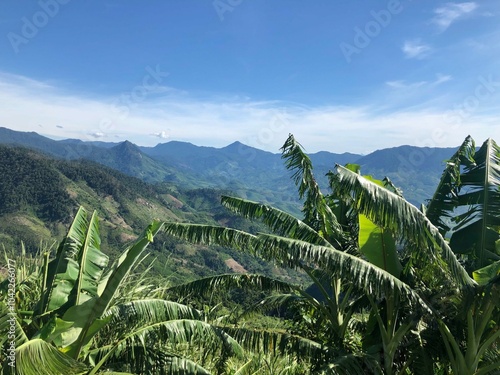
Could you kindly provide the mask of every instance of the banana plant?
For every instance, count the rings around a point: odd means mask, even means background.
[[[222,196],[222,206],[248,219],[261,221],[275,234],[261,233],[254,235],[237,229],[206,225],[171,223],[165,223],[164,229],[167,233],[190,242],[207,245],[215,244],[247,252],[282,266],[301,270],[306,273],[319,292],[320,298],[314,297],[303,288],[291,288],[292,292],[269,296],[259,304],[260,308],[292,305],[305,307],[314,312],[315,322],[322,330],[330,330],[331,335],[311,337],[331,351],[345,350],[346,333],[353,325],[353,314],[360,312],[359,297],[363,295],[372,297],[372,307],[389,298],[392,307],[391,316],[398,316],[400,302],[420,313],[430,313],[428,306],[417,293],[398,276],[401,271],[396,249],[395,241],[397,228],[375,218],[369,210],[365,210],[358,203],[356,191],[352,186],[347,189],[344,175],[339,171],[336,176],[339,189],[327,197],[322,194],[312,172],[312,163],[291,134],[282,149],[286,165],[293,173],[292,177],[298,188],[300,197],[305,199],[302,220],[271,206],[234,197]],[[392,371],[391,360],[409,330],[415,326],[418,320],[411,316],[411,320],[395,319],[392,325],[384,328],[387,333],[384,348],[387,352],[386,371]],[[403,198],[381,186],[382,182],[365,178],[357,173],[348,171],[354,176],[406,202]],[[417,209],[418,220],[427,220]],[[431,253],[436,257],[441,256],[431,249]],[[345,215],[335,215],[342,209]],[[347,226],[356,227],[352,230],[346,230]],[[348,204],[354,204],[354,210],[350,209]],[[368,301],[364,306],[370,309]],[[428,243],[435,239],[427,238]],[[346,195],[350,198],[346,204]],[[359,237],[359,226],[362,230]]]
[[[15,367],[4,364],[3,372],[26,375],[35,374],[96,374],[110,369],[109,365],[129,373],[142,373],[151,369],[159,373],[206,374],[211,372],[176,349],[179,343],[206,342],[205,352],[213,357],[242,356],[242,347],[221,329],[205,322],[200,312],[187,306],[152,296],[126,301],[118,297],[131,271],[140,261],[147,247],[162,228],[164,223],[153,221],[135,243],[130,247],[108,268],[108,256],[101,252],[97,213],[93,213],[88,221],[88,211],[80,207],[66,236],[58,247],[55,257],[49,263],[48,256],[44,256],[44,265],[38,268],[36,273],[39,290],[38,298],[31,301],[32,311],[15,311],[14,315],[1,300],[0,330],[2,337],[0,344],[4,347],[10,344],[5,333],[15,327]],[[25,280],[17,280],[20,285],[28,285],[27,281],[32,279],[31,275]],[[219,370],[225,366],[221,361]],[[23,319],[27,314],[31,319]]]
[[[450,236],[450,246],[457,255],[464,261],[469,274],[495,263],[496,270],[500,269],[500,147],[491,139],[486,140],[476,152],[475,141],[468,135],[458,150],[448,162],[434,197],[430,200],[425,210],[429,220],[439,226],[445,236]]]
[[[474,141],[469,135],[453,156],[448,161],[435,194],[424,209],[425,214],[441,231],[449,240],[449,246],[475,281],[479,284],[469,288],[462,288],[456,299],[458,306],[457,313],[444,319],[438,319],[439,327],[454,373],[461,374],[485,374],[494,369],[500,367],[500,357],[497,352],[500,341],[500,332],[498,325],[500,319],[498,287],[500,271],[500,147],[491,139],[486,140],[478,150]]]

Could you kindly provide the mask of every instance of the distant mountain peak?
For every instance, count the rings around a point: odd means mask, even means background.
[[[120,143],[116,146],[115,147],[119,149],[124,149],[136,152],[141,152],[138,146],[131,142],[127,140],[124,141]]]

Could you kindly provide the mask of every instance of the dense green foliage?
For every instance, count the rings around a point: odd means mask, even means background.
[[[324,352],[301,353],[312,362],[315,372],[407,374],[451,373],[456,374],[495,374],[500,364],[499,296],[500,264],[496,259],[500,251],[490,243],[499,244],[498,194],[500,186],[500,151],[491,139],[475,154],[467,139],[456,155],[463,155],[467,149],[468,160],[453,156],[448,165],[434,198],[423,212],[407,202],[389,180],[379,181],[359,175],[359,166],[337,167],[335,172],[329,173],[331,192],[327,197],[322,194],[312,172],[312,162],[291,135],[283,147],[283,156],[304,201],[302,221],[271,206],[233,197],[223,197],[223,205],[243,217],[260,220],[275,234],[253,233],[227,227],[172,223],[164,225],[168,233],[195,243],[231,247],[276,263],[283,267],[300,269],[307,273],[313,286],[306,289],[288,283],[289,291],[277,295],[269,294],[255,307],[261,310],[286,309],[295,323],[292,332],[317,343]],[[456,221],[455,234],[475,238],[464,250],[464,242],[445,239],[439,225],[459,206],[463,208]],[[477,263],[475,259],[489,259],[488,263]],[[204,290],[213,285],[205,281]]]
[[[172,207],[172,221],[150,223],[142,236],[109,267],[107,255],[101,251],[98,217],[80,209],[52,259],[45,254],[32,269],[23,267],[16,271],[20,286],[17,291],[16,354],[18,374],[38,373],[41,361],[47,362],[48,373],[96,373],[104,369],[134,373],[253,373],[258,370],[264,373],[385,374],[456,374],[461,375],[498,374],[500,334],[500,149],[493,140],[487,140],[478,150],[469,136],[449,160],[431,200],[420,209],[408,202],[391,180],[363,176],[359,165],[338,166],[326,175],[330,194],[324,195],[313,173],[313,163],[291,134],[282,148],[282,155],[303,203],[300,218],[267,204],[226,195],[220,201],[229,214],[215,206],[221,192],[206,188],[180,193],[190,205],[176,198],[171,186],[164,184],[144,192],[149,202],[158,199]],[[127,278],[141,264],[141,257],[155,236],[162,252],[176,258],[176,268],[186,267],[186,258],[222,273],[167,287],[155,285],[143,277]],[[119,189],[120,176],[106,177],[93,170],[91,164],[81,163],[74,169],[57,168],[60,177],[98,192],[101,199],[112,193],[118,206],[128,206],[135,196]],[[225,273],[224,259],[247,260],[249,273]],[[8,332],[8,279],[1,284],[3,306],[0,329]],[[198,246],[187,245],[162,236],[162,232]],[[278,273],[274,267],[281,269],[281,278],[269,277]]]
[[[71,200],[64,188],[64,184],[60,175],[53,167],[53,161],[26,149],[13,148],[0,145],[0,215],[17,211],[30,209],[39,217],[48,221],[56,221],[66,219],[70,212],[69,208]]]

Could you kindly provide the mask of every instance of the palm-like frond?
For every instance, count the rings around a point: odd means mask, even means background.
[[[303,268],[307,266],[317,267],[353,284],[359,289],[370,295],[384,296],[387,292],[396,291],[404,295],[411,301],[429,311],[429,307],[412,288],[391,274],[360,258],[332,248],[320,246],[301,241],[275,236],[261,234],[255,251],[265,259],[277,259],[293,268]]]
[[[447,263],[454,279],[462,285],[475,285],[474,281],[458,261],[449,245],[436,228],[423,213],[404,199],[382,187],[340,166],[336,168],[341,180],[340,184],[345,191],[350,191],[354,196],[357,209],[375,223],[382,227],[390,229],[402,241],[414,243],[432,259],[440,254]]]
[[[152,347],[148,347],[138,346],[134,347],[130,346],[117,357],[112,357],[101,367],[95,366],[89,375],[97,374],[110,375],[114,374],[119,375],[132,375],[136,374],[153,375],[159,374],[186,375],[210,375],[211,373],[202,366],[187,358],[177,356],[173,353]],[[108,369],[118,367],[123,371],[129,371],[126,373],[116,373],[108,371]]]
[[[295,172],[292,177],[298,187],[300,198],[306,197],[303,209],[304,216],[304,221],[314,229],[316,230],[331,243],[336,243],[337,239],[341,236],[341,227],[332,211],[328,205],[325,198],[321,192],[319,186],[314,177],[312,163],[310,159],[304,152],[301,145],[295,139],[291,133],[282,148],[282,158],[286,160],[285,164],[287,168]]]
[[[40,339],[33,339],[23,344],[16,348],[15,373],[19,375],[74,375],[81,374],[86,370],[86,366],[82,363],[75,360],[60,351],[50,344]]]
[[[458,196],[461,185],[461,166],[472,167],[475,163],[474,159],[475,151],[475,142],[469,135],[464,141],[455,154],[448,160],[440,181],[438,186],[432,198],[425,208],[425,213],[428,218],[440,231],[443,236],[450,230],[449,223],[445,220],[451,218],[452,212],[457,205],[458,201]]]
[[[168,288],[168,291],[184,296],[192,294],[206,296],[216,293],[222,293],[234,288],[241,288],[247,290],[251,288],[255,288],[262,291],[271,292],[289,292],[297,288],[286,282],[265,276],[254,274],[225,274],[203,278],[190,282]]]
[[[387,272],[359,258],[337,250],[330,246],[328,247],[316,245],[307,242],[263,234],[256,236],[235,229],[202,225],[170,223],[165,223],[164,228],[167,233],[192,242],[206,245],[215,244],[249,252],[269,261],[273,261],[291,268],[302,269],[306,266],[316,266],[333,273],[339,277],[352,282],[360,288],[370,294],[375,293],[382,296],[385,291],[396,289],[405,294],[412,300],[423,306],[427,306],[411,288]]]
[[[317,342],[298,336],[275,330],[262,330],[241,328],[223,327],[224,331],[228,333],[233,338],[242,345],[242,347],[250,351],[268,354],[283,353],[292,353],[307,358],[317,358],[328,353],[327,348]]]
[[[202,319],[202,314],[197,310],[189,307],[185,305],[170,301],[161,299],[146,299],[142,300],[136,300],[114,306],[107,310],[102,318],[110,317],[109,323],[101,335],[103,339],[108,340],[110,336],[120,336],[126,331],[133,327],[138,327],[145,324],[172,320],[185,319]]]
[[[496,249],[496,243],[500,238],[499,228],[500,224],[500,147],[491,139],[487,139],[474,156],[475,164],[467,167],[461,177],[461,186],[462,190],[458,197],[458,205],[468,207],[465,213],[455,217],[456,226],[450,240],[450,245],[456,253],[468,254],[470,259],[474,259],[473,270],[486,266],[492,262],[500,260],[500,251]]]
[[[243,352],[240,344],[220,328],[209,324],[199,320],[183,319],[178,320],[156,321],[151,321],[133,328],[127,331],[119,338],[110,344],[100,346],[89,354],[99,362],[96,366],[100,367],[110,359],[114,357],[120,357],[123,353],[127,352],[133,347],[151,348],[158,347],[171,348],[180,343],[193,343],[198,345],[206,351],[214,354],[221,351],[229,351],[229,354],[242,356]]]
[[[221,201],[223,206],[236,213],[248,219],[260,219],[276,234],[309,242],[325,246],[329,246],[329,242],[322,237],[313,229],[308,225],[293,216],[272,206],[233,197],[223,196]]]
[[[257,237],[244,231],[224,227],[207,225],[175,223],[164,223],[163,228],[166,233],[189,242],[206,245],[216,245],[234,248],[240,250],[245,250],[250,252]]]

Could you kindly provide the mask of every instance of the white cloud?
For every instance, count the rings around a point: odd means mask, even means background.
[[[451,80],[452,80],[452,76],[448,75],[438,74],[436,76],[436,80],[431,84],[434,86],[440,85],[442,83],[447,82]]]
[[[395,81],[387,81],[386,84],[388,86],[395,89],[413,89],[421,87],[427,84],[429,82],[425,81],[421,81],[410,83],[405,82],[407,81],[401,80],[397,80]]]
[[[387,81],[385,84],[393,89],[402,89],[406,90],[417,89],[423,87],[434,87],[451,80],[453,78],[449,75],[445,75],[438,73],[436,76],[435,80],[431,81],[427,81],[407,82],[403,80]]]
[[[409,40],[405,42],[402,48],[403,53],[404,53],[406,58],[413,58],[420,59],[424,58],[428,55],[431,50],[430,46],[422,43],[419,39],[415,40]]]
[[[56,138],[78,138],[84,140],[96,140],[122,141],[126,139],[139,145],[154,146],[159,140],[166,139],[185,141],[204,146],[223,147],[237,140],[254,147],[278,153],[289,133],[293,133],[309,152],[320,151],[368,153],[376,149],[407,144],[443,147],[459,145],[469,132],[479,142],[489,137],[500,140],[499,111],[488,113],[472,112],[457,121],[455,117],[445,118],[445,110],[433,108],[394,109],[381,112],[379,107],[358,105],[306,107],[302,105],[273,101],[252,101],[247,98],[227,98],[205,99],[191,98],[187,95],[157,98],[139,103],[126,114],[113,105],[114,98],[106,98],[99,100],[60,91],[56,87],[38,82],[0,74],[0,126],[21,131],[38,131],[45,135]],[[394,81],[386,84],[394,89],[423,86],[427,88],[450,80],[451,76],[439,75],[434,80],[417,82]],[[388,102],[387,98],[379,98],[380,102]]]
[[[475,2],[467,2],[457,3],[448,2],[444,6],[434,9],[435,16],[432,21],[443,31],[447,29],[452,23],[472,12],[479,7]]]
[[[165,131],[162,131],[157,133],[153,133],[150,135],[157,137],[161,139],[166,139],[170,138],[170,136],[169,132]]]

